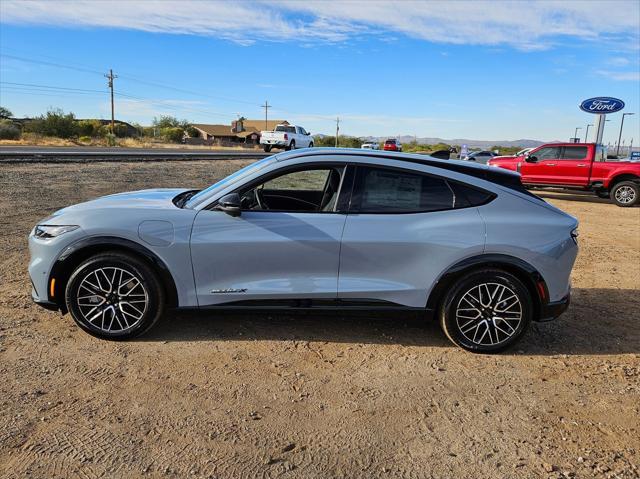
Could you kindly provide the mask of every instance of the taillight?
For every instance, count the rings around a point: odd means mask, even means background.
[[[288,134],[286,133],[284,133],[284,140],[288,140]]]

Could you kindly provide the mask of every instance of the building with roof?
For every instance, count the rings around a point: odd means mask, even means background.
[[[258,144],[260,139],[260,132],[265,129],[272,130],[279,124],[290,124],[285,120],[269,120],[265,122],[264,120],[249,120],[242,118],[235,121],[230,125],[214,124],[191,124],[198,132],[198,138],[191,138],[189,143],[194,143],[199,141],[206,144],[236,144],[240,143],[247,144]]]

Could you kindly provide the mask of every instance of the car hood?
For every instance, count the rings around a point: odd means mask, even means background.
[[[490,159],[489,161],[500,160],[513,160],[518,158],[520,157],[509,155],[504,155],[502,156],[496,156]]]
[[[185,188],[166,188],[164,189],[152,189],[114,194],[101,197],[92,200],[67,207],[55,212],[54,215],[81,210],[101,208],[151,208],[155,209],[162,208],[176,208],[175,204],[171,201],[179,194],[190,190]]]

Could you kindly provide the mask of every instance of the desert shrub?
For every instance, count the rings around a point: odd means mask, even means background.
[[[160,134],[166,142],[178,143],[182,141],[184,134],[184,129],[180,127],[169,127],[160,129]]]
[[[102,127],[102,123],[97,120],[81,120],[76,123],[76,134],[80,136],[96,137],[100,135],[100,130]]]
[[[78,141],[83,143],[87,143],[91,142],[92,138],[93,137],[88,136],[84,135],[86,136],[80,136],[78,140]]]
[[[20,128],[8,120],[0,120],[0,139],[14,140],[18,140],[21,136],[21,132]]]
[[[340,135],[338,139],[338,146],[341,147],[356,148],[360,148],[363,142],[361,139],[354,137]],[[326,136],[322,137],[318,136],[314,136],[314,146],[319,147],[335,147],[335,136]]]
[[[61,109],[55,109],[47,112],[46,115],[42,115],[26,123],[24,127],[25,131],[47,136],[52,136],[62,138],[69,138],[76,135],[76,123],[74,113],[69,113],[65,114]]]

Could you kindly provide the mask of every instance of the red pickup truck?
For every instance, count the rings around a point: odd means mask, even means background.
[[[520,172],[523,184],[528,187],[547,187],[593,191],[601,198],[611,198],[614,203],[623,207],[630,207],[640,202],[640,162],[617,160],[607,160],[605,147],[592,143],[555,143],[542,145],[522,156],[505,156],[495,157],[488,162],[489,165]]]

